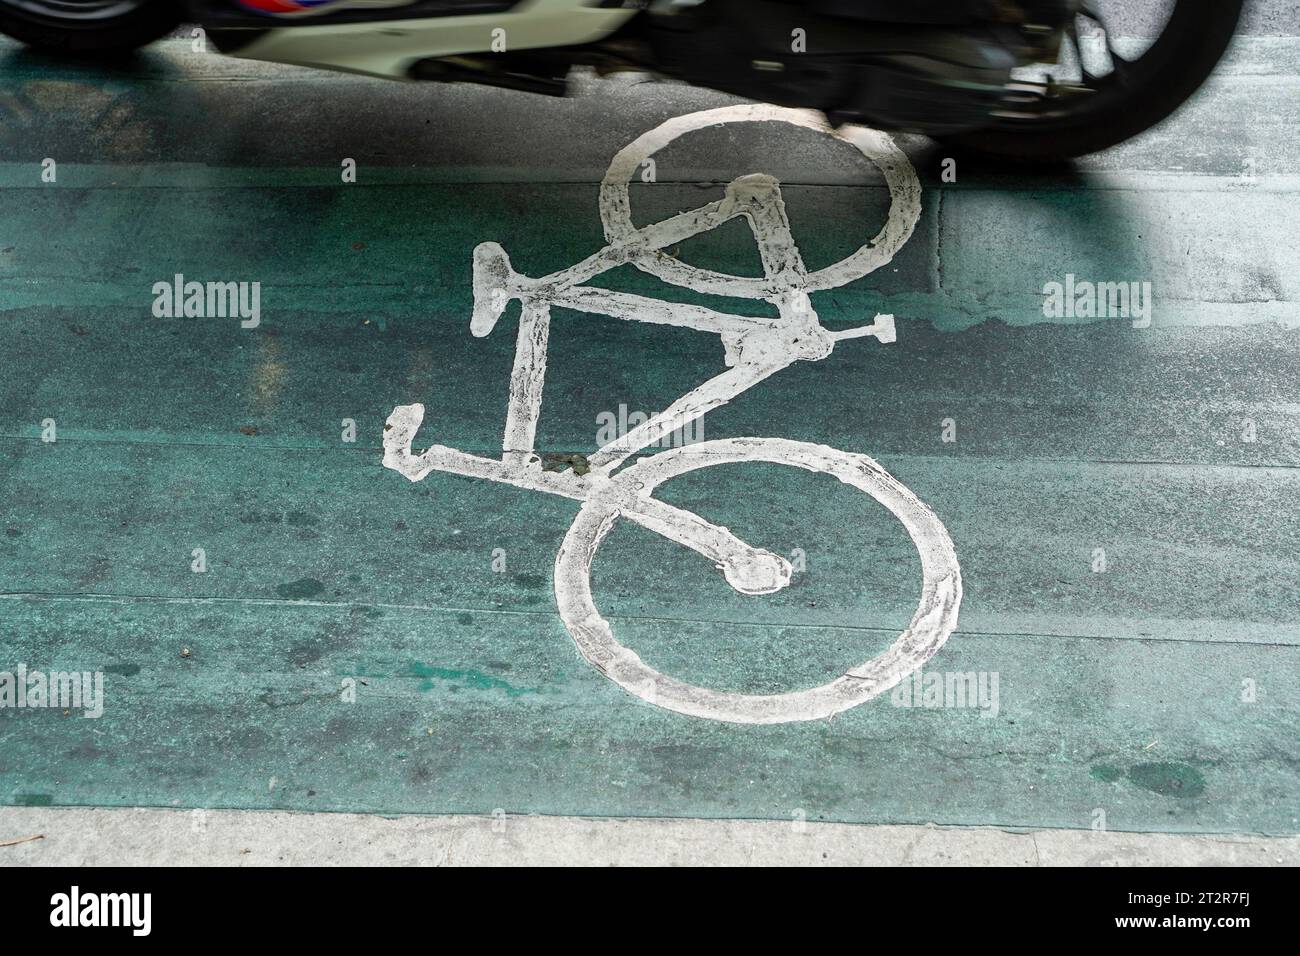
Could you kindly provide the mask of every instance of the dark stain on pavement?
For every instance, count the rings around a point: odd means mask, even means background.
[[[285,523],[293,527],[305,527],[319,524],[319,519],[303,511],[292,511],[284,515],[273,512],[247,512],[240,515],[238,520],[244,524],[278,524]]]
[[[1132,767],[1128,772],[1128,779],[1136,785],[1161,795],[1182,798],[1189,798],[1203,795],[1205,788],[1204,776],[1196,769],[1186,764],[1170,763],[1144,763]]]
[[[327,648],[319,643],[302,642],[295,645],[290,652],[290,660],[295,666],[302,667],[315,663],[323,657]]]
[[[1095,780],[1105,783],[1116,783],[1125,777],[1137,786],[1160,795],[1183,799],[1201,796],[1205,790],[1205,780],[1203,774],[1195,768],[1187,764],[1154,762],[1134,765],[1125,772],[1119,767],[1108,764],[1093,765],[1089,773]]]
[[[1093,778],[1099,781],[1107,783],[1113,783],[1118,781],[1123,775],[1123,771],[1119,768],[1112,765],[1104,764],[1100,764],[1092,767],[1090,773]]]
[[[513,698],[527,694],[541,693],[537,688],[519,687],[499,678],[484,673],[475,669],[452,669],[431,666],[420,662],[409,664],[408,674],[422,679],[418,686],[421,691],[427,691],[434,688],[436,679],[452,684],[451,689],[455,693],[462,689],[490,691],[497,690],[504,691],[507,697]]]
[[[325,589],[323,583],[315,579],[309,578],[304,578],[299,580],[277,586],[276,591],[282,598],[293,600],[306,600],[321,594]]]

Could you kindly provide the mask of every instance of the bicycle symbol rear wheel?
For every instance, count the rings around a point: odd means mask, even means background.
[[[955,629],[962,592],[961,575],[953,544],[938,516],[871,458],[816,444],[773,438],[736,438],[692,444],[646,457],[612,478],[609,492],[596,492],[583,506],[566,536],[555,564],[555,591],[560,615],[582,655],[598,670],[631,693],[658,706],[692,716],[729,722],[767,724],[826,718],[883,694],[932,657]],[[737,462],[766,462],[830,474],[869,495],[889,509],[903,525],[921,556],[922,582],[920,601],[908,626],[885,652],[817,687],[780,694],[749,695],[693,686],[658,672],[618,640],[594,604],[590,575],[595,553],[620,516],[618,489],[636,488],[638,495],[649,496],[659,484],[673,477],[713,465]]]

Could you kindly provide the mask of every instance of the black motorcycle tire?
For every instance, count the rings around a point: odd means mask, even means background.
[[[942,138],[943,142],[965,152],[1015,163],[1037,163],[1068,159],[1107,149],[1159,124],[1185,103],[1210,75],[1228,47],[1238,25],[1244,0],[1179,0],[1163,31],[1146,53],[1132,61],[1130,76],[1123,87],[1097,92],[1063,115],[997,119],[992,127]]]
[[[67,56],[94,57],[120,56],[153,42],[175,29],[181,22],[181,4],[173,0],[119,0],[115,2],[59,2],[55,0],[0,0],[0,31],[34,48]]]

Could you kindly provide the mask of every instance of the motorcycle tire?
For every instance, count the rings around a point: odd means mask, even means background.
[[[0,0],[0,31],[34,48],[67,56],[106,57],[123,55],[148,44],[174,30],[181,22],[181,4],[173,0],[29,0]]]
[[[1008,162],[1037,163],[1064,160],[1107,149],[1159,124],[1187,101],[1208,78],[1230,44],[1240,18],[1244,0],[1178,0],[1163,31],[1144,54],[1130,61],[1123,84],[1105,82],[1076,106],[1055,115],[998,118],[991,127],[942,138],[942,142],[963,151]]]

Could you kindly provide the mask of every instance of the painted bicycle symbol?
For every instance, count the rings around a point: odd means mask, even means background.
[[[662,708],[703,718],[744,723],[779,723],[828,717],[886,692],[935,654],[956,627],[962,591],[960,571],[952,541],[936,515],[870,457],[815,444],[778,438],[743,437],[700,442],[647,455],[624,467],[628,459],[797,361],[818,361],[829,356],[837,342],[869,336],[887,344],[896,338],[892,315],[877,315],[869,325],[834,332],[822,326],[808,293],[844,286],[889,262],[910,236],[920,215],[920,186],[909,160],[886,134],[862,128],[833,130],[816,114],[759,105],[726,107],[673,119],[637,139],[616,155],[601,186],[600,209],[608,245],[565,270],[535,279],[516,272],[501,245],[484,242],[473,252],[473,335],[490,334],[511,301],[522,303],[501,459],[488,459],[436,444],[416,455],[411,446],[426,412],[422,404],[397,406],[386,422],[384,465],[414,482],[434,471],[477,477],[583,502],[555,561],[554,588],[560,616],[585,660],[626,690]],[[708,558],[736,591],[748,595],[771,594],[789,585],[793,568],[784,557],[741,541],[727,529],[655,498],[654,490],[667,479],[706,467],[736,462],[766,462],[829,474],[878,500],[899,519],[920,554],[922,577],[919,605],[908,626],[885,652],[817,687],[778,694],[750,695],[693,686],[659,672],[618,641],[593,602],[590,575],[594,554],[619,518],[628,519]],[[883,173],[891,195],[890,215],[878,235],[852,255],[822,270],[808,271],[796,247],[777,180],[760,174],[736,178],[717,201],[638,229],[632,221],[628,182],[645,161],[685,132],[736,122],[782,122],[826,133],[852,144]],[[721,336],[727,369],[672,403],[667,409],[590,455],[588,474],[544,471],[534,444],[544,382],[551,309],[555,306],[620,319],[692,328]],[[740,277],[710,271],[658,254],[662,250],[737,218],[746,220],[759,246],[764,275]],[[779,311],[776,318],[747,317],[583,285],[598,275],[626,263],[673,284],[702,292],[767,301]]]

